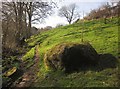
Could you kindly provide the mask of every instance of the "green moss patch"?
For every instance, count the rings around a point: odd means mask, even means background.
[[[88,43],[63,43],[64,44],[57,45],[51,49],[48,53],[45,54],[44,63],[45,61],[46,68],[50,69],[49,68],[56,70],[59,69],[65,69],[65,71],[70,71],[79,70],[80,67],[89,66],[87,67],[91,66],[95,66],[93,65],[97,64],[98,60],[98,55],[94,48]]]
[[[35,54],[35,48],[33,48],[25,54],[22,58],[23,61],[27,61],[29,59],[33,59]]]

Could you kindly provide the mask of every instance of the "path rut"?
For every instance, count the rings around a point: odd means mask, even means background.
[[[14,83],[15,87],[15,88],[20,87],[30,87],[31,84],[35,81],[37,77],[37,73],[39,70],[38,65],[39,67],[39,61],[40,59],[38,50],[39,48],[38,44],[35,48],[35,53],[34,62],[35,62],[33,66],[32,66],[27,70],[26,71],[21,78],[22,79],[20,79]]]

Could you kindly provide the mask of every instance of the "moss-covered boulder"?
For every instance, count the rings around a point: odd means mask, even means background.
[[[51,69],[56,70],[61,69],[65,69],[65,71],[68,71],[77,70],[82,67],[87,67],[96,65],[98,62],[98,55],[94,48],[88,43],[79,43],[81,44],[75,43],[65,43],[57,45],[47,52],[44,57],[44,62],[47,69]]]

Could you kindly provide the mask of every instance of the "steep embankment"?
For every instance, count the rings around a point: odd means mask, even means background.
[[[114,18],[112,19],[108,19],[108,20],[107,24],[104,24],[104,20],[102,19],[90,21],[85,21],[84,24],[84,28],[81,21],[78,22],[73,24],[57,28],[47,31],[41,33],[37,35],[33,36],[29,39],[27,41],[28,45],[32,48],[31,49],[23,58],[24,60],[28,60],[32,59],[34,55],[33,52],[34,47],[39,44],[39,54],[41,59],[39,63],[40,66],[39,71],[37,76],[39,77],[37,80],[37,82],[33,83],[33,86],[40,86],[38,87],[45,86],[49,87],[52,86],[78,87],[88,86],[89,87],[93,87],[98,86],[96,87],[113,86],[117,86],[118,82],[117,69],[118,69],[117,64],[113,64],[116,59],[118,56],[118,18]],[[43,59],[45,53],[56,45],[62,43],[70,43],[68,42],[80,43],[82,38],[83,37],[83,40],[89,42],[95,49],[100,55],[101,53],[100,59],[101,57],[100,66],[97,68],[89,69],[81,71],[77,73],[76,72],[71,74],[64,74],[64,73],[60,71],[54,72],[50,72],[45,69],[45,67]],[[101,70],[98,69],[101,68]],[[83,32],[83,36],[82,35]],[[102,69],[101,67],[102,65]]]

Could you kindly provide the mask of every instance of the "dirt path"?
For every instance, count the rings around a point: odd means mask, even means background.
[[[16,81],[14,85],[16,86],[14,87],[28,87],[35,81],[37,77],[37,73],[39,70],[38,66],[39,62],[40,57],[39,59],[38,45],[37,47],[36,45],[35,50],[35,59],[34,57],[35,64],[26,71],[21,78],[22,79],[18,79],[20,80]]]
[[[28,70],[28,71],[24,73],[21,79],[22,80],[18,82],[15,87],[28,87],[35,81],[37,77],[36,76],[37,72],[36,67],[38,66],[34,65]]]

